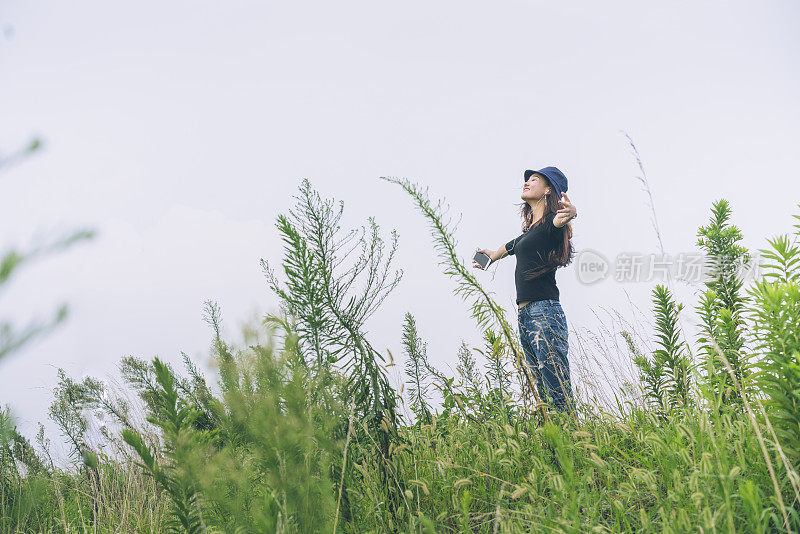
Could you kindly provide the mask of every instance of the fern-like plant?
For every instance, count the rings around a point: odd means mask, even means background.
[[[653,299],[656,335],[655,340],[657,348],[649,358],[640,353],[634,353],[633,361],[640,370],[640,377],[645,385],[646,395],[655,405],[668,411],[684,409],[690,405],[690,394],[691,360],[687,353],[688,349],[680,339],[680,331],[678,325],[678,316],[683,306],[676,305],[670,292],[666,286],[659,284],[653,290]]]
[[[369,218],[369,236],[362,225],[358,242],[351,246],[354,237],[359,235],[357,228],[340,237],[343,201],[336,210],[332,199],[323,199],[305,178],[301,184],[295,207],[288,215],[279,215],[277,225],[285,244],[283,268],[286,279],[285,285],[280,282],[266,260],[260,260],[271,287],[280,298],[283,316],[268,315],[264,322],[280,325],[297,325],[296,331],[308,363],[325,375],[329,366],[335,366],[347,379],[345,402],[354,404],[356,419],[364,422],[370,434],[376,436],[379,464],[388,494],[390,508],[394,510],[403,499],[402,492],[392,478],[389,462],[391,444],[398,445],[400,441],[397,431],[399,420],[395,393],[382,366],[386,359],[372,345],[366,335],[365,322],[401,280],[402,269],[390,274],[390,267],[397,248],[397,233],[393,230],[391,248],[384,262],[384,242],[374,218]],[[361,250],[360,256],[348,266],[344,262],[358,246]],[[340,430],[345,433],[349,423],[344,420]]]
[[[797,239],[800,235],[800,215],[793,215],[797,220],[794,235],[769,239],[770,249],[760,250],[769,262],[763,265],[766,271],[762,278],[748,291],[753,301],[749,309],[753,318],[758,370],[754,376],[762,391],[767,397],[764,402],[767,414],[785,452],[796,470],[800,469],[800,248],[797,244]]]
[[[748,299],[741,294],[743,279],[740,269],[752,261],[747,249],[737,244],[743,238],[740,229],[729,223],[731,211],[728,201],[721,199],[713,203],[711,220],[708,225],[699,227],[697,244],[707,253],[708,278],[705,283],[707,289],[697,309],[702,319],[701,330],[698,340],[704,352],[704,367],[707,372],[703,389],[708,393],[719,391],[724,403],[741,407],[741,400],[732,380],[713,345],[712,340],[718,345],[733,369],[736,378],[746,391],[748,369],[745,344],[744,315]]]
[[[481,398],[483,394],[483,387],[482,382],[483,378],[477,367],[477,362],[472,351],[465,341],[462,341],[457,354],[459,363],[457,369],[462,378],[463,384],[470,395],[477,398]]]
[[[432,417],[428,401],[428,376],[426,346],[418,335],[415,321],[411,313],[406,313],[404,322],[402,344],[407,357],[405,371],[408,378],[407,383],[407,390],[411,399],[411,407],[418,420],[426,425],[431,423]]]

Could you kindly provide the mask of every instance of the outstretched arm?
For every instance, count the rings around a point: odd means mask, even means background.
[[[569,221],[577,217],[577,210],[573,204],[570,201],[566,193],[562,192],[562,199],[558,201],[561,207],[557,212],[553,220],[554,226],[561,228]]]
[[[502,244],[501,247],[496,250],[484,249],[477,248],[475,252],[482,252],[486,254],[490,257],[492,263],[507,256],[506,244]],[[477,268],[482,269],[482,268],[473,258],[473,267]]]

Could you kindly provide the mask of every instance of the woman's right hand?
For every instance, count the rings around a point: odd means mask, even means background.
[[[482,249],[478,248],[475,252],[482,252],[486,254],[490,257],[491,261],[490,263],[496,261],[495,258],[495,251],[487,249]],[[479,264],[473,259],[472,262],[473,263],[473,267],[483,270],[483,267]]]

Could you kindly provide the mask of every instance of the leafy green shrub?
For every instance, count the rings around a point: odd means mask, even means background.
[[[252,345],[237,361],[234,384],[221,399],[224,412],[221,432],[234,433],[220,450],[206,449],[203,464],[197,464],[197,475],[207,499],[217,511],[215,519],[221,526],[227,525],[251,532],[275,532],[287,529],[299,532],[329,531],[336,509],[333,466],[341,456],[341,446],[335,431],[343,416],[341,404],[334,392],[344,390],[329,387],[331,378],[322,382],[303,364],[296,337],[290,334],[279,355],[270,346]]]
[[[769,262],[764,265],[767,272],[748,292],[752,297],[754,304],[749,309],[754,320],[753,330],[758,358],[756,378],[761,393],[766,394],[765,408],[781,444],[795,471],[800,469],[800,248],[796,243],[796,237],[800,235],[800,224],[796,224],[794,238],[791,242],[788,235],[768,240],[771,248],[762,251]],[[793,216],[800,221],[800,215]]]
[[[727,200],[721,199],[713,203],[712,217],[708,225],[699,227],[697,244],[707,253],[708,279],[705,283],[707,290],[703,295],[697,309],[702,319],[701,332],[698,339],[704,354],[703,369],[707,372],[701,388],[712,401],[741,407],[741,399],[714,345],[718,346],[733,369],[735,377],[747,391],[746,377],[749,372],[745,342],[744,315],[748,298],[742,295],[743,275],[739,269],[751,263],[751,257],[747,249],[737,244],[743,237],[737,226],[729,224],[731,210]]]
[[[660,284],[653,289],[653,298],[656,334],[656,344],[659,348],[655,350],[650,358],[640,353],[634,353],[633,360],[640,370],[640,376],[646,387],[646,395],[658,409],[666,409],[666,411],[675,411],[688,408],[690,401],[691,358],[686,344],[680,340],[680,331],[678,325],[678,317],[683,305],[676,305],[669,290]]]
[[[323,200],[307,180],[302,180],[295,210],[290,210],[288,215],[279,215],[276,224],[285,244],[283,268],[286,277],[285,285],[281,284],[267,262],[262,259],[262,265],[271,287],[281,300],[281,316],[268,315],[266,321],[297,333],[302,361],[319,372],[321,378],[332,374],[333,367],[347,380],[343,401],[354,406],[355,419],[362,422],[357,429],[363,439],[373,435],[379,446],[371,452],[380,472],[391,514],[395,514],[402,501],[403,488],[393,478],[389,457],[392,448],[400,445],[397,429],[400,422],[395,391],[389,383],[382,354],[375,349],[366,335],[365,322],[402,278],[402,269],[389,276],[389,271],[397,246],[397,233],[392,231],[392,247],[385,262],[383,256],[384,243],[374,218],[369,218],[369,237],[362,226],[359,241],[361,254],[347,269],[344,262],[355,248],[347,246],[360,232],[353,230],[343,237],[339,235],[343,203],[335,211],[333,200]],[[336,436],[343,438],[349,423],[344,417],[340,422]],[[358,281],[363,282],[357,292],[353,283]]]

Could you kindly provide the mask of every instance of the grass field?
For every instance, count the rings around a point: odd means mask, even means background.
[[[613,403],[599,401],[591,380],[575,380],[583,388],[575,414],[559,414],[537,403],[522,362],[516,326],[458,257],[452,229],[441,207],[409,181],[386,179],[403,189],[428,222],[443,267],[483,333],[484,346],[460,349],[458,375],[446,376],[428,359],[411,312],[398,327],[404,353],[389,356],[375,351],[363,325],[403,275],[391,265],[398,236],[385,243],[374,220],[344,239],[337,226],[343,207],[322,198],[304,181],[293,210],[276,221],[286,249],[278,271],[262,262],[270,286],[280,301],[282,312],[246,329],[241,347],[220,338],[221,307],[208,301],[205,311],[219,372],[211,383],[187,357],[181,370],[160,362],[126,358],[120,362],[125,387],[112,387],[89,377],[78,382],[61,372],[49,414],[71,448],[71,464],[65,469],[51,460],[48,436],[20,436],[7,407],[0,420],[0,532],[25,532],[781,532],[800,532],[800,251],[796,243],[800,225],[765,245],[765,274],[748,288],[726,262],[710,273],[703,296],[693,305],[702,319],[702,335],[688,340],[678,326],[683,307],[662,284],[653,289],[654,332],[613,331],[623,350],[602,357],[631,363],[633,385],[613,392]],[[749,258],[726,201],[713,205],[708,224],[698,229],[698,246],[710,255],[735,261]],[[404,364],[407,380],[399,392],[390,385],[386,366]],[[0,284],[7,281],[23,255],[9,252],[3,259]],[[0,353],[5,355],[23,344],[6,328]],[[645,352],[637,339],[648,338],[656,349]],[[358,259],[344,253],[359,248]]]

